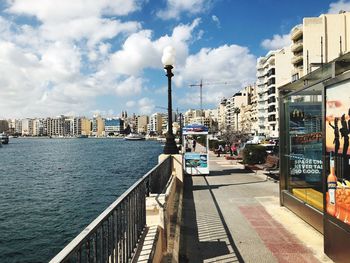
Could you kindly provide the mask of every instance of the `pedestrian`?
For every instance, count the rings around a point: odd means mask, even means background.
[[[237,148],[236,144],[232,144],[231,148],[231,152],[232,152],[231,156],[236,155],[237,155]]]
[[[224,150],[223,146],[221,144],[218,146],[217,153],[217,157],[220,157],[220,155]]]
[[[192,142],[193,148],[194,153],[195,151],[196,145],[196,141],[197,140],[193,139],[193,144]]]

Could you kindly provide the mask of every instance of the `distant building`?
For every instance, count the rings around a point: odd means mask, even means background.
[[[226,109],[227,99],[225,98],[223,98],[220,103],[217,109],[218,109],[218,128],[220,132],[226,128]]]
[[[147,133],[147,126],[149,122],[149,116],[145,115],[141,115],[143,116],[138,116],[137,119],[137,132],[140,133]]]
[[[151,134],[153,133],[161,136],[162,132],[163,114],[159,113],[155,113],[150,116],[150,118],[148,128],[148,133]]]
[[[33,120],[28,118],[27,118],[22,120],[22,126],[21,124],[22,130],[21,132],[22,136],[32,136],[33,134]]]
[[[100,136],[104,136],[105,130],[105,125],[104,120],[101,116],[97,115],[93,117],[92,124],[92,133],[93,135],[98,137]]]
[[[240,121],[239,126],[240,130],[244,132],[249,134],[256,135],[257,133],[258,128],[257,115],[257,87],[254,85],[247,85],[241,92],[242,94],[246,94],[246,100],[240,105],[239,110]]]
[[[124,122],[122,119],[118,118],[109,118],[105,119],[105,134],[108,135],[112,135],[110,134],[116,135],[122,133],[124,129]]]
[[[8,132],[9,128],[9,124],[7,120],[0,120],[0,133],[4,132]]]
[[[50,136],[57,136],[61,137],[66,136],[69,132],[69,128],[67,129],[66,117],[62,115],[55,118],[48,117],[45,122],[46,122],[47,135]]]
[[[22,135],[22,120],[15,120],[15,134],[20,135]]]
[[[34,119],[33,122],[33,131],[32,135],[35,136],[41,136],[46,135],[45,132],[44,126],[45,127],[44,123],[44,119]]]
[[[82,119],[81,117],[81,134],[83,135],[87,135],[87,136],[91,135],[92,128],[92,124],[91,120],[88,119],[83,117]]]

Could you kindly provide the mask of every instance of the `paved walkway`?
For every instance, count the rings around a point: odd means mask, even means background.
[[[181,262],[290,262],[332,262],[323,252],[323,236],[287,209],[279,206],[279,185],[272,180],[268,180],[262,173],[258,174],[245,171],[242,166],[233,161],[229,161],[211,154],[210,169],[210,175],[204,176],[189,176],[185,177],[183,221],[181,232],[181,243],[180,256]]]

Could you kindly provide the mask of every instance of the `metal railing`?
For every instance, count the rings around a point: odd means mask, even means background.
[[[113,263],[122,262],[130,262],[135,253],[141,237],[146,227],[146,198],[151,193],[160,194],[165,192],[167,184],[171,176],[172,170],[172,157],[170,156],[156,166],[140,179],[124,193],[104,211],[76,237],[60,252],[50,261],[51,263],[64,262],[109,262]]]

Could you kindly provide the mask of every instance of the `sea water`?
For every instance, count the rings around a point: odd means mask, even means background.
[[[109,205],[135,182],[157,164],[158,156],[163,150],[160,144],[154,141],[127,141],[120,139],[71,139],[18,138],[10,139],[10,143],[0,148],[0,262],[47,262],[78,234]]]

